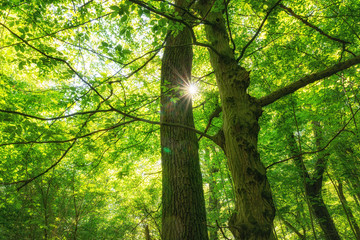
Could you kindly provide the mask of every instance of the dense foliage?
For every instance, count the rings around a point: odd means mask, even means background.
[[[160,68],[167,34],[175,35],[185,27],[192,26],[194,36],[192,81],[198,88],[198,93],[192,96],[194,117],[198,136],[210,239],[232,239],[227,223],[234,205],[234,191],[227,161],[222,149],[211,139],[222,127],[219,92],[207,51],[211,47],[203,29],[207,22],[195,9],[190,10],[194,19],[185,22],[174,10],[173,3],[163,0],[154,1],[122,0],[74,0],[70,1],[48,0],[5,0],[0,3],[0,233],[0,239],[145,239],[148,232],[152,239],[160,239],[161,224],[160,101]],[[274,230],[278,239],[326,239],[312,208],[305,185],[318,177],[318,169],[324,167],[322,174],[322,197],[339,234],[342,239],[360,239],[359,221],[360,183],[359,78],[360,69],[357,65],[360,52],[360,3],[356,0],[341,1],[331,0],[263,1],[245,0],[221,1],[213,1],[212,12],[223,12],[233,52],[243,67],[251,71],[249,93],[259,99],[306,76],[335,67],[331,74],[267,104],[260,120],[259,151],[261,160],[266,167],[276,210]],[[335,66],[350,59],[357,61],[340,71]],[[181,86],[185,97],[190,97],[185,86]]]

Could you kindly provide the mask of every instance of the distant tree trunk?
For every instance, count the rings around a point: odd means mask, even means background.
[[[149,232],[149,227],[146,223],[145,228],[145,240],[151,240],[150,231]]]
[[[347,144],[342,142],[338,144],[337,152],[339,159],[341,159],[340,163],[343,169],[344,173],[346,177],[346,181],[351,184],[350,185],[354,191],[353,192],[353,197],[358,201],[360,201],[360,180],[358,176],[359,169],[358,164],[359,166],[359,160],[351,146],[345,145]]]
[[[324,233],[326,239],[329,240],[334,240],[341,239],[338,233],[332,218],[329,213],[323,200],[321,192],[321,186],[315,183],[309,183],[307,184],[306,185],[306,192],[308,196],[311,207],[320,225],[320,226]]]
[[[312,178],[308,178],[309,181],[306,181],[305,189],[310,201],[313,210],[315,215],[318,220],[327,240],[333,240],[340,239],[340,237],[334,223],[332,218],[329,213],[323,200],[322,193],[322,184],[323,176],[326,166],[326,160],[324,154],[320,154],[317,161],[315,165],[315,169]],[[319,122],[313,121],[313,126],[315,138],[315,143],[318,150],[321,150],[322,134],[321,127]]]
[[[306,235],[304,234],[302,234],[298,231],[300,230],[295,229],[297,228],[295,227],[288,221],[282,216],[281,215],[277,215],[286,226],[296,234],[299,238],[299,239],[303,240],[306,239]]]
[[[213,4],[213,0],[199,0],[197,8],[201,15],[212,24],[204,26],[208,40],[211,44],[213,50],[209,50],[210,54],[210,60],[215,73],[222,104],[223,120],[223,132],[217,136],[223,136],[225,141],[219,140],[219,144],[226,142],[222,146],[228,159],[230,171],[233,179],[235,194],[235,210],[229,221],[229,227],[235,238],[244,240],[251,239],[270,239],[272,235],[273,222],[275,215],[275,209],[272,198],[270,186],[266,174],[266,170],[260,159],[257,148],[259,128],[258,120],[262,113],[261,107],[256,100],[247,93],[247,89],[250,81],[249,72],[239,65],[229,45],[229,39],[224,17],[221,12],[214,12],[210,11]]]
[[[325,157],[322,153],[318,158],[315,165],[314,173],[310,176],[301,156],[296,158],[295,159],[295,163],[300,171],[301,175],[304,179],[305,189],[305,193],[310,205],[310,209],[314,214],[319,223],[322,230],[327,240],[341,240],[332,218],[329,213],[323,200],[322,193],[322,186],[323,174],[326,167],[326,162]],[[313,122],[313,126],[315,135],[315,140],[317,148],[319,149],[321,148],[320,144],[321,140],[320,131],[320,124],[317,122]],[[295,138],[292,133],[291,136],[288,140],[290,149],[292,155],[298,155],[299,153],[296,146]]]
[[[360,240],[360,229],[358,225],[351,209],[343,192],[343,185],[341,181],[338,181],[338,191],[339,197],[344,206],[345,210],[350,222],[349,222],[352,226],[355,236],[357,240]]]
[[[208,240],[208,235],[207,230],[205,205],[199,159],[198,150],[198,142],[195,132],[184,128],[161,125],[162,181],[163,190],[162,195],[162,240]],[[161,111],[161,122],[183,124],[194,128],[191,96],[184,96],[179,88],[188,85],[191,79],[192,57],[192,45],[191,31],[186,27],[175,36],[171,35],[168,37],[162,61],[161,84],[162,84]],[[186,6],[186,0],[178,0],[174,3],[179,6]],[[180,9],[176,9],[180,14],[178,15],[183,15]]]
[[[211,179],[209,182],[209,193],[210,191],[209,200],[209,214],[211,214],[215,220],[218,220],[219,216],[220,205],[219,200],[216,194],[217,193],[215,188],[216,186],[216,181],[214,178],[214,174],[220,170],[214,166],[211,166],[210,171],[210,175]],[[218,240],[218,229],[216,225],[212,223],[215,227],[216,228],[213,228],[209,229],[210,233],[210,240]]]
[[[49,199],[50,183],[49,181],[46,185],[43,181],[38,185],[39,190],[41,194],[41,199],[43,208],[44,220],[44,224],[45,226],[43,232],[44,230],[44,239],[47,240],[49,237],[49,232],[50,226],[49,221],[50,209],[49,204],[50,206]]]

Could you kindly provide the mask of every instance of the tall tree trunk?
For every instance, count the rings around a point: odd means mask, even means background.
[[[259,127],[258,119],[261,115],[262,111],[261,107],[254,98],[247,94],[247,90],[250,80],[248,72],[238,64],[232,50],[229,45],[229,40],[224,18],[221,12],[215,12],[209,11],[212,6],[213,1],[207,0],[200,0],[198,4],[197,8],[202,16],[212,23],[205,26],[206,35],[208,40],[211,44],[210,56],[210,60],[215,72],[222,104],[223,120],[223,135],[225,139],[225,144],[223,148],[227,157],[234,185],[235,195],[235,210],[229,221],[229,226],[231,231],[236,239],[268,239],[272,236],[273,221],[275,214],[275,210],[265,168],[260,159],[257,148]]]
[[[199,160],[198,149],[198,143],[196,135],[193,131],[184,128],[161,125],[162,181],[163,188],[162,197],[162,240],[208,240],[208,235],[207,230],[205,205]],[[194,127],[191,97],[185,96],[179,88],[186,86],[190,81],[193,55],[191,46],[192,42],[191,31],[186,27],[175,36],[171,35],[168,37],[162,61],[161,84],[162,84],[161,111],[161,122],[182,124],[187,126]],[[174,3],[179,6],[185,6],[186,0],[178,0]],[[180,10],[176,9],[178,11],[182,14]]]

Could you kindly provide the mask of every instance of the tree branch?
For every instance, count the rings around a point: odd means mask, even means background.
[[[154,54],[148,59],[138,68],[133,71],[126,76],[124,76],[128,79],[134,75],[142,69],[150,62],[151,62],[160,51],[162,49],[163,49],[167,39],[170,34],[171,33],[168,33],[165,38],[165,39],[160,47],[156,49],[154,49],[138,57],[123,65],[124,66],[114,74],[106,79],[104,82],[106,82],[110,84],[113,83],[118,83],[122,81],[120,80],[112,81],[108,81],[116,75],[126,67],[131,64],[137,61],[154,52]]]
[[[278,0],[274,5],[274,6],[270,8],[262,22],[257,31],[250,41],[246,44],[242,50],[240,56],[235,60],[240,61],[241,59],[244,55],[246,50],[255,39],[256,39],[260,32],[262,28],[272,11],[279,5],[282,0]]]
[[[129,120],[129,121],[117,124],[114,125],[108,128],[96,130],[92,132],[79,136],[74,137],[70,139],[60,140],[39,141],[34,141],[20,142],[6,143],[0,144],[0,147],[11,145],[15,145],[32,144],[39,144],[58,143],[63,143],[72,142],[82,138],[85,138],[100,132],[105,132],[119,127],[130,123],[135,122],[135,120]]]
[[[142,1],[136,0],[128,0],[131,2],[145,8],[154,13],[161,16],[173,21],[178,22],[179,22],[190,28],[191,28],[188,23],[181,19],[176,18],[170,15],[166,14],[163,12],[149,5]]]
[[[182,10],[185,14],[189,15],[190,17],[206,24],[210,24],[209,22],[198,17],[193,14],[187,9],[183,7],[170,2],[165,0],[154,0],[156,1],[163,2],[169,5],[175,7],[173,8],[178,8]]]
[[[297,236],[298,234],[299,239],[305,239],[305,235],[301,234],[292,224],[283,217],[280,214],[279,217],[287,227],[291,229],[294,233],[296,233]]]
[[[25,41],[29,42],[41,39],[47,37],[53,36],[60,32],[74,28],[87,24],[105,17],[110,15],[113,13],[111,12],[106,14],[105,14],[96,18],[92,19],[89,20],[75,25],[69,26],[65,28],[52,32],[42,36],[30,39],[28,39]],[[8,45],[2,46],[0,46],[0,50],[6,48],[21,44],[23,43],[23,40],[22,40],[19,42]]]
[[[191,25],[185,21],[166,14],[159,10],[152,7],[141,1],[137,0],[128,0],[131,2],[138,5],[143,7],[154,13],[173,21],[181,23],[187,27],[190,30],[193,41],[193,45],[205,47],[210,49],[216,53],[216,54],[220,55],[216,50],[215,48],[208,44],[199,42],[197,41],[196,36],[193,29]],[[209,24],[211,23],[206,23]]]
[[[306,25],[313,29],[322,35],[334,41],[341,43],[345,45],[345,44],[349,44],[350,42],[339,39],[340,38],[333,37],[329,35],[319,28],[306,20],[306,19],[296,14],[291,8],[287,7],[282,4],[279,5],[279,6],[284,9],[292,16],[304,23]]]
[[[32,45],[27,41],[14,32],[4,24],[0,23],[0,26],[2,26],[6,29],[13,35],[20,40],[25,44],[34,50],[47,58],[60,62],[66,65],[74,74],[92,90],[104,101],[106,101],[106,99],[87,81],[81,76],[79,72],[78,72],[71,66],[69,62],[63,59],[49,55],[41,50]]]
[[[91,114],[100,113],[109,112],[116,111],[112,109],[102,110],[98,110],[82,112],[78,112],[71,114],[68,115],[55,117],[49,118],[40,117],[24,113],[15,111],[5,110],[0,109],[0,112],[5,113],[20,115],[26,117],[35,119],[43,121],[49,121],[62,119],[80,115],[84,115]]]
[[[228,7],[229,1],[225,0],[224,0],[225,10],[226,18],[227,26],[229,34],[229,37],[231,42],[233,46],[232,51],[233,49],[233,53],[234,53],[236,49],[236,45],[233,38],[232,33],[230,26],[230,22],[229,17]]]
[[[24,183],[16,189],[19,191],[22,188],[26,186],[26,185],[40,177],[45,174],[58,165],[61,161],[67,154],[74,145],[76,142],[77,141],[73,141],[72,143],[65,151],[57,161],[44,171],[41,173],[29,179],[25,180],[19,181],[13,184],[22,183]]]
[[[217,107],[211,115],[210,115],[208,123],[204,131],[204,133],[208,133],[207,132],[209,129],[211,125],[213,119],[217,117],[219,117],[220,114],[222,110],[223,109],[219,106],[217,106]],[[198,139],[199,142],[203,136],[200,136]]]
[[[218,230],[219,228],[223,236],[226,240],[230,240],[230,238],[228,238],[225,234],[223,230],[223,227],[220,226],[218,222],[218,220],[216,220],[216,223]]]
[[[113,111],[131,119],[133,119],[126,122],[127,123],[137,121],[155,125],[163,125],[171,127],[179,127],[184,128],[190,130],[215,142],[214,137],[207,134],[203,132],[189,126],[180,124],[154,121],[134,116],[128,113],[126,113],[112,107],[111,109],[105,110],[101,110],[84,112],[80,112],[69,115],[52,118],[47,118],[39,117],[27,114],[14,111],[0,110],[2,112],[13,114],[21,115],[22,116],[44,121],[53,120],[64,118],[77,115],[94,114],[100,112],[109,112]],[[97,130],[93,132],[84,135],[80,137],[76,137],[71,139],[57,141],[57,140],[52,141],[36,142],[32,141],[26,142],[22,142],[8,143],[0,144],[0,148],[2,146],[18,144],[42,143],[62,143],[69,142],[75,140],[79,138],[83,138],[99,132],[110,130],[120,126],[124,124],[116,124],[109,128]]]
[[[349,68],[360,63],[360,56],[358,56],[348,60],[334,65],[322,71],[308,75],[280,89],[275,91],[264,97],[258,99],[259,104],[263,107],[268,105],[287,95],[292,93],[308,85],[317,81],[333,75],[339,72]]]

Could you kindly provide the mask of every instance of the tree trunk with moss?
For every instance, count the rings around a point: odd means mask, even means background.
[[[266,175],[266,170],[260,159],[257,148],[259,128],[258,120],[261,115],[262,111],[261,107],[256,100],[246,93],[250,82],[249,72],[240,66],[236,60],[232,50],[229,45],[229,40],[224,18],[221,12],[215,12],[209,11],[212,6],[212,1],[204,0],[198,2],[197,8],[202,16],[211,23],[205,26],[205,29],[208,41],[211,43],[210,60],[215,73],[222,104],[223,120],[223,132],[218,136],[223,136],[225,144],[222,146],[227,157],[234,185],[235,193],[235,210],[229,221],[229,226],[231,231],[236,239],[270,239],[272,235],[273,221],[275,213],[270,187]],[[220,140],[219,143],[224,142]]]
[[[200,44],[209,48],[210,61],[215,73],[222,104],[223,120],[223,129],[213,138],[223,149],[228,159],[229,165],[233,180],[235,191],[235,210],[229,222],[229,227],[236,239],[270,239],[274,237],[272,232],[275,209],[272,198],[270,186],[267,178],[265,168],[260,160],[257,148],[259,127],[258,120],[262,113],[262,108],[310,84],[335,74],[360,63],[360,56],[357,56],[318,72],[303,77],[259,99],[254,98],[247,93],[250,80],[249,72],[244,69],[239,62],[246,49],[257,36],[260,30],[255,35],[244,47],[237,59],[231,46],[228,34],[228,29],[223,13],[228,1],[199,0],[191,2],[196,3],[194,8],[206,22],[204,27],[209,44]],[[278,0],[268,11],[265,20],[274,8],[278,7],[281,0]]]
[[[161,125],[162,180],[163,189],[162,196],[162,240],[208,240],[205,205],[199,159],[198,150],[198,142],[195,132],[185,128]],[[161,83],[162,87],[161,108],[161,122],[180,124],[194,127],[191,97],[183,94],[180,88],[189,84],[191,76],[192,60],[193,55],[191,45],[192,41],[191,34],[189,28],[185,28],[175,36],[171,35],[168,37],[162,61]],[[175,3],[180,6],[185,6],[186,1],[180,0]],[[177,9],[181,15],[181,11]]]

